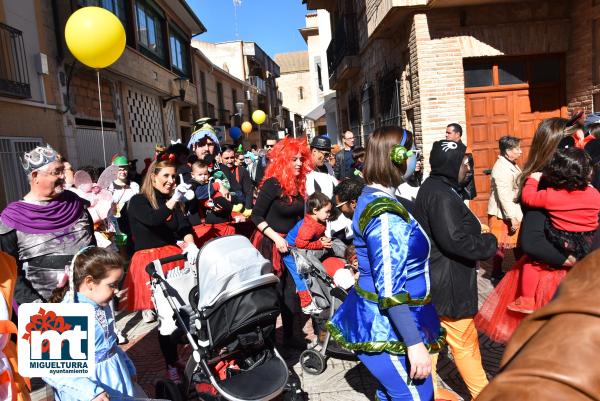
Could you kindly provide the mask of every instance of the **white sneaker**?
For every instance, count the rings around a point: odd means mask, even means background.
[[[143,310],[142,313],[142,318],[145,323],[151,323],[155,321],[156,321],[157,317],[156,313],[154,310],[148,309],[150,310]]]
[[[117,335],[118,343],[120,345],[127,344],[128,342],[128,340],[126,336],[121,333],[123,332],[117,330],[115,334]]]
[[[311,315],[314,314],[318,314],[322,312],[324,310],[320,308],[313,302],[315,301],[311,301],[311,303],[307,306],[302,308],[302,312],[305,314]]]

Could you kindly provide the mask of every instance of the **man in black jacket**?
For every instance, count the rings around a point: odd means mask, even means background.
[[[473,398],[477,396],[487,383],[486,375],[482,367],[477,334],[473,321],[474,315],[478,312],[477,261],[488,259],[495,254],[497,246],[496,238],[491,234],[482,234],[480,222],[464,203],[460,195],[461,184],[469,170],[468,158],[465,154],[466,148],[462,142],[443,140],[434,143],[430,156],[431,174],[421,187],[417,196],[414,216],[426,232],[431,242],[430,265],[431,295],[442,325],[447,332],[447,341],[454,357],[455,363]]]

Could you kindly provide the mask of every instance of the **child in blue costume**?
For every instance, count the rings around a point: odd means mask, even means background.
[[[118,285],[123,275],[122,261],[119,255],[109,250],[95,247],[88,247],[79,252],[74,258],[71,267],[71,272],[53,293],[50,302],[73,303],[72,295],[77,303],[91,304],[95,311],[95,353],[96,363],[94,377],[44,377],[44,381],[54,388],[55,399],[59,401],[106,401],[110,398],[115,399],[146,395],[137,393],[134,387],[136,371],[134,365],[125,352],[118,347],[114,318],[108,303],[118,290]],[[70,285],[65,286],[67,278]],[[71,292],[66,291],[71,287]]]
[[[360,275],[357,283],[327,326],[334,339],[344,347],[354,350],[361,361],[379,381],[381,385],[377,392],[379,401],[420,400],[433,400],[433,386],[431,376],[431,359],[428,353],[438,352],[445,344],[445,336],[430,297],[429,278],[429,240],[418,223],[394,196],[395,189],[406,172],[406,160],[412,154],[403,147],[409,145],[406,132],[396,127],[384,127],[373,132],[367,147],[364,173],[367,184],[358,200],[353,220],[354,240]],[[381,163],[382,154],[390,155],[389,163]]]

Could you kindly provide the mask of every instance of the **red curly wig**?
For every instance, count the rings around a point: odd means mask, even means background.
[[[266,169],[265,174],[260,186],[269,178],[275,177],[279,183],[282,189],[282,197],[286,197],[290,198],[298,194],[305,198],[306,196],[306,176],[313,168],[309,148],[305,139],[301,139],[285,138],[277,143],[267,155],[270,161]],[[295,169],[293,163],[293,158],[299,153],[303,161],[300,173],[297,177],[295,174]]]

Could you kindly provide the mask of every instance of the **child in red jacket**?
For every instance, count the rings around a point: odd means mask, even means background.
[[[290,247],[294,247],[298,249],[310,251],[320,251],[332,248],[332,240],[324,235],[326,227],[326,223],[330,216],[332,205],[331,200],[324,194],[317,192],[309,196],[306,205],[307,212],[303,220],[299,221],[289,232],[285,238]],[[293,255],[289,253],[282,258],[285,264],[293,278],[296,285],[296,289],[299,296],[303,312],[309,314],[316,313],[320,310],[313,302],[305,282],[300,275]]]
[[[600,192],[590,185],[592,170],[592,164],[591,159],[583,149],[575,148],[558,149],[543,173],[543,177],[548,185],[547,189],[538,189],[539,183],[542,173],[538,172],[530,175],[522,190],[521,199],[523,204],[529,207],[545,209],[549,216],[549,222],[545,228],[547,238],[567,256],[571,255],[580,260],[591,251],[591,244],[598,225],[598,215],[600,211]],[[521,296],[506,307],[510,310],[523,313],[531,313],[540,306],[540,302],[534,297],[539,281],[539,268],[534,263],[524,263],[521,279]]]

